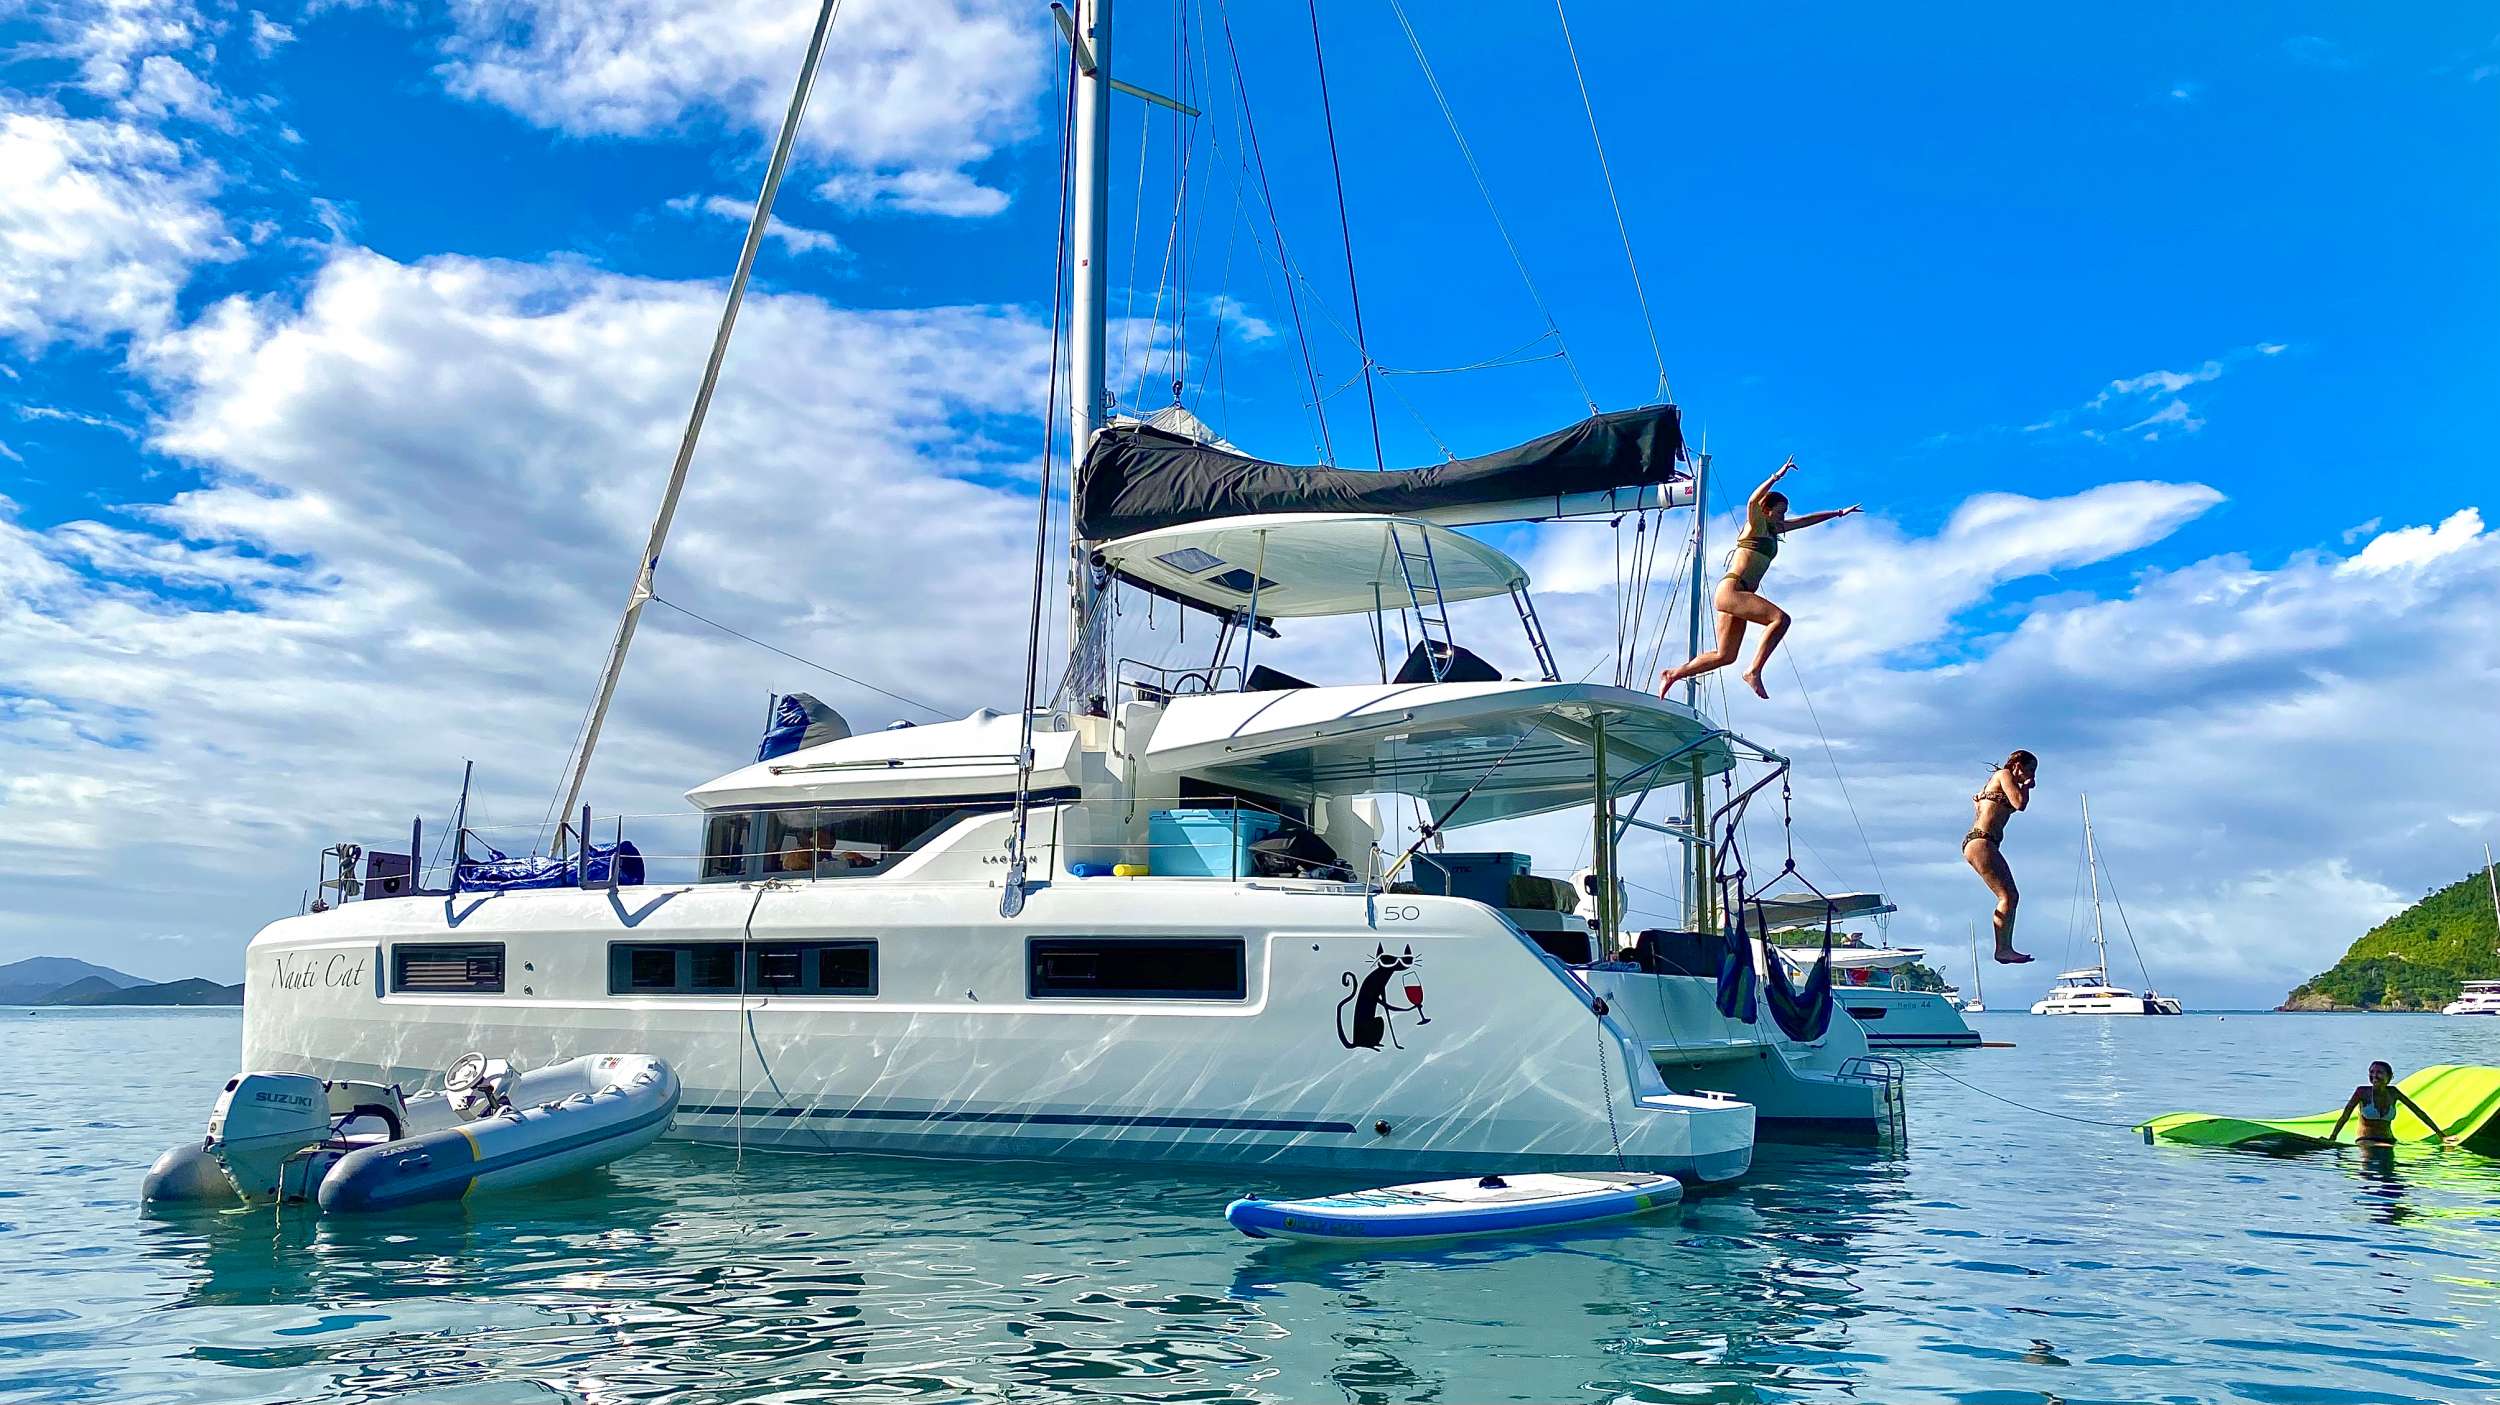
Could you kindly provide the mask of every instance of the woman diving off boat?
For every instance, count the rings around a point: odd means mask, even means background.
[[[1962,855],[1997,899],[1993,914],[1996,961],[2001,964],[2026,964],[2034,958],[2015,949],[2011,943],[2020,895],[2000,847],[2011,815],[2026,809],[2037,775],[2038,758],[2028,750],[2017,749],[1994,771],[1975,797],[1974,826],[1963,836]]]
[[[1763,668],[1789,628],[1792,616],[1759,593],[1759,588],[1787,533],[1861,512],[1860,505],[1788,517],[1789,499],[1774,486],[1797,466],[1791,457],[1748,498],[1746,529],[1731,555],[1726,576],[1718,583],[1714,600],[1718,629],[1718,646],[1663,674],[1659,692],[1662,697],[1677,683],[1723,667],[1737,660],[1748,624],[1763,624],[1767,629],[1751,666],[1741,677],[1757,696],[1768,699],[1762,680]]]

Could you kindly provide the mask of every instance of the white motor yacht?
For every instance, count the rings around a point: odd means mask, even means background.
[[[1834,992],[1842,1010],[1863,1027],[1868,1044],[1876,1048],[1944,1048],[1977,1046],[1981,1038],[1962,1018],[1952,993],[1911,989],[1906,983],[1906,970],[1925,956],[1923,949],[1870,946],[1854,935],[1846,945],[1836,944],[1832,951]],[[1819,957],[1819,947],[1780,946],[1779,953],[1800,974],[1808,970]]]
[[[2441,1013],[2445,1015],[2500,1015],[2500,981],[2469,981],[2464,984],[2458,999],[2444,1006]]]

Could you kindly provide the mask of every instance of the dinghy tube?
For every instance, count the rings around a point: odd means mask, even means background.
[[[514,1076],[500,1109],[474,1120],[350,1151],[321,1179],[316,1202],[327,1213],[366,1213],[462,1199],[475,1192],[528,1185],[611,1162],[656,1141],[670,1126],[680,1098],[679,1079],[665,1061],[646,1054],[586,1056]]]

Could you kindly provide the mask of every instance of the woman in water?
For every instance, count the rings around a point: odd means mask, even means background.
[[[2374,1061],[2368,1068],[2369,1083],[2355,1088],[2329,1136],[2329,1141],[2338,1140],[2346,1123],[2358,1111],[2361,1125],[2354,1144],[2365,1147],[2395,1145],[2393,1119],[2399,1107],[2410,1109],[2445,1144],[2455,1145],[2454,1139],[2443,1134],[2436,1120],[2393,1083],[2392,1065],[2385,1061]]]
[[[1718,646],[1663,674],[1659,693],[1664,697],[1676,683],[1723,667],[1737,660],[1748,623],[1767,626],[1752,666],[1741,677],[1758,697],[1768,698],[1761,671],[1789,628],[1791,616],[1757,591],[1786,533],[1861,512],[1861,506],[1788,517],[1789,499],[1774,486],[1796,467],[1792,457],[1756,489],[1747,502],[1747,527],[1731,556],[1727,575],[1717,585],[1714,599],[1718,628]]]
[[[1974,827],[1963,836],[1962,855],[1997,899],[1993,914],[1996,961],[2002,964],[2026,964],[2034,958],[2015,949],[2011,943],[2020,895],[2000,847],[2010,815],[2026,809],[2037,775],[2037,757],[2027,750],[2017,749],[1994,771],[1975,797]]]

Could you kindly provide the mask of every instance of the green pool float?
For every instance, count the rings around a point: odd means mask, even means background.
[[[2457,1138],[2465,1149],[2488,1155],[2500,1155],[2500,1066],[2438,1065],[2422,1068],[2395,1085],[2437,1120],[2437,1127],[2427,1126],[2407,1108],[2399,1107],[2392,1124],[2398,1145],[2435,1143],[2442,1134]],[[2358,1135],[2359,1115],[2347,1123],[2340,1138],[2330,1137],[2341,1109],[2285,1119],[2250,1119],[2195,1112],[2166,1113],[2135,1128],[2152,1138],[2193,1145],[2265,1151],[2284,1151],[2352,1143]]]

